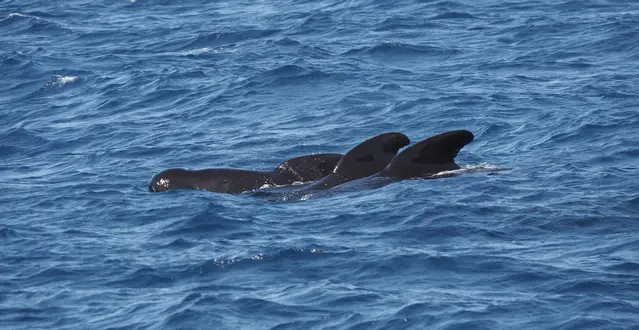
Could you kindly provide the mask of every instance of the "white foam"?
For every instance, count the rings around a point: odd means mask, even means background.
[[[204,54],[209,53],[218,53],[221,51],[212,48],[210,47],[205,47],[203,48],[193,49],[189,50],[173,52],[164,52],[160,53],[160,55],[165,56],[195,56]]]
[[[38,20],[42,19],[39,17],[25,14],[17,13],[9,13],[11,14],[7,15],[6,19],[21,18],[29,18],[37,20]]]
[[[303,185],[308,183],[309,182],[295,181],[290,184],[276,185],[278,184],[269,184],[267,183],[261,186],[257,189],[255,190],[259,190],[273,188],[279,188],[292,186]]]
[[[195,56],[210,53],[215,53],[215,54],[224,52],[225,53],[234,52],[234,50],[230,48],[222,46],[223,47],[218,48],[206,47],[201,48],[182,51],[176,52],[168,52],[162,54],[171,56],[173,55],[186,56]]]
[[[212,52],[216,52],[215,50],[209,47],[206,47],[202,48],[196,49],[180,52],[177,54],[185,56],[194,55],[198,55]]]
[[[68,76],[56,75],[53,77],[54,79],[52,82],[48,84],[48,86],[55,87],[60,87],[65,85],[66,84],[74,82],[80,79],[79,76]]]
[[[7,18],[22,17],[32,17],[32,16],[27,15],[19,13],[12,13],[8,15]],[[33,17],[33,18],[36,18],[37,20],[37,17]]]
[[[478,164],[464,165],[459,169],[447,171],[443,171],[432,175],[431,177],[435,178],[440,177],[455,176],[463,173],[478,172],[491,172],[507,170],[507,169],[496,166],[491,164],[485,163]]]
[[[270,188],[275,187],[274,185],[269,184],[265,184],[261,186],[258,189],[258,190]]]

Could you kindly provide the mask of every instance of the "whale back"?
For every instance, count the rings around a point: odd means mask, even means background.
[[[472,133],[466,130],[456,130],[437,135],[424,140],[404,150],[393,159],[384,170],[380,172],[380,176],[403,178],[423,178],[442,171],[458,169],[459,167],[455,162],[455,158],[461,149],[466,145],[472,141],[474,137]]]
[[[410,143],[409,137],[401,133],[385,133],[369,139],[361,143],[352,149],[342,157],[331,174],[316,182],[302,189],[302,191],[323,190],[351,181],[370,176],[379,172],[390,162],[400,149]]]
[[[282,163],[274,170],[275,174],[275,179],[277,184],[289,184],[295,182],[309,182],[316,181],[332,173],[337,164],[343,156],[342,154],[318,154],[314,155],[302,156],[290,159]]]

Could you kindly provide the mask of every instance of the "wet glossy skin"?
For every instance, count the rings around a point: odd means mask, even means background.
[[[221,193],[236,194],[259,189],[266,186],[278,185],[287,185],[297,182],[312,182],[320,179],[331,173],[342,156],[341,154],[320,154],[316,155],[303,156],[287,160],[272,171],[255,171],[231,169],[204,169],[200,170],[168,169],[157,174],[149,181],[149,191],[156,192],[179,189],[194,190],[204,190]]]

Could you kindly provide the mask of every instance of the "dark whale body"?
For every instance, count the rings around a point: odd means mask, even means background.
[[[456,170],[460,168],[455,162],[455,158],[461,149],[475,138],[468,130],[456,130],[433,136],[407,148],[397,155],[398,150],[410,144],[409,138],[401,133],[385,133],[362,142],[344,155],[334,154],[323,154],[299,157],[284,162],[273,171],[264,172],[228,169],[209,169],[192,171],[183,169],[169,169],[154,176],[149,184],[149,191],[154,192],[176,189],[196,189],[223,193],[236,194],[258,190],[270,186],[290,185],[294,182],[314,182],[302,187],[284,190],[262,190],[251,193],[255,196],[275,197],[284,195],[289,198],[317,191],[326,190],[345,183],[369,177],[378,179],[372,181],[385,185],[393,181],[417,178],[427,179],[438,177],[433,175],[446,171]]]
[[[394,132],[379,135],[369,139],[361,143],[345,154],[337,164],[333,172],[322,179],[303,188],[299,191],[325,190],[344,183],[356,180],[373,175],[384,169],[395,156],[399,150],[410,143],[409,137],[401,133]]]
[[[473,133],[465,130],[458,130],[444,133],[428,138],[405,149],[398,154],[382,169],[366,172],[372,174],[357,179],[350,188],[354,186],[359,188],[378,188],[399,180],[412,179],[428,179],[440,177],[434,175],[442,172],[460,169],[454,160],[460,150],[474,139]],[[272,200],[294,200],[307,194],[327,189],[353,180],[348,179],[348,169],[358,168],[357,157],[347,157],[354,149],[343,157],[335,168],[335,172],[316,182],[299,189],[289,190],[273,190],[253,192],[252,195]],[[341,191],[341,187],[335,189]]]
[[[321,179],[333,172],[336,165],[342,158],[342,154],[319,154],[315,155],[303,156],[285,161],[272,171],[255,171],[231,169],[213,169],[189,170],[178,168],[165,170],[153,176],[149,183],[149,192],[159,192],[179,189],[192,190],[204,190],[221,193],[238,194],[259,189],[265,186],[282,185],[289,185],[295,182],[311,182]]]
[[[473,134],[466,130],[457,130],[444,133],[431,137],[413,145],[399,153],[377,176],[401,179],[420,178],[427,178],[440,172],[453,170],[461,168],[455,162],[455,158],[461,149],[475,138]]]
[[[254,196],[263,197],[269,199],[277,199],[281,197],[292,198],[290,197],[301,196],[311,192],[329,189],[336,186],[370,176],[379,172],[384,169],[395,156],[399,150],[410,143],[409,139],[405,134],[395,132],[382,134],[369,139],[361,143],[345,154],[335,167],[334,171],[322,179],[300,188],[268,190],[262,190],[250,193]]]

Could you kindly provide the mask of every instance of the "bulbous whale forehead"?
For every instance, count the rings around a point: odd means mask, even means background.
[[[188,184],[183,182],[184,178],[188,178],[189,173],[186,169],[178,168],[171,169],[165,170],[153,176],[149,183],[148,187],[150,192],[158,192],[167,191],[173,189],[187,188]]]

